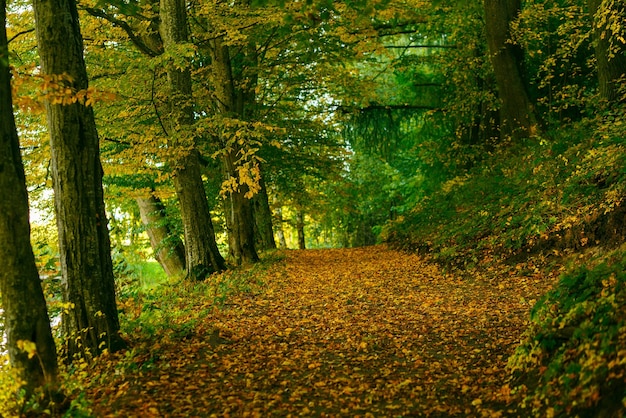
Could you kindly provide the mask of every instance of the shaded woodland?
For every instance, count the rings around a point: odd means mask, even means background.
[[[532,1],[301,1],[67,0],[0,1],[0,230],[2,345],[0,417],[39,413],[58,416],[217,414],[390,414],[517,416],[622,416],[626,409],[625,215],[626,5],[620,0]],[[236,390],[231,399],[207,394],[206,409],[183,410],[176,406],[138,404],[155,380],[116,380],[119,374],[158,368],[157,381],[170,381],[152,351],[166,357],[187,341],[182,356],[205,356],[210,378],[226,384],[229,370],[259,393],[259,403]],[[285,341],[275,352],[306,356],[306,369],[255,375],[256,364],[235,364],[243,351],[253,358],[272,350],[247,341],[245,318],[236,315],[249,308],[261,328],[270,316],[279,327],[263,338]],[[473,351],[477,374],[454,374],[455,359],[437,360],[448,349],[469,369],[473,363],[462,354]],[[467,290],[468,305],[450,306],[444,295],[456,286]],[[345,306],[321,315],[312,299],[334,301],[330,288]],[[341,316],[352,315],[362,325],[360,339],[352,340]],[[336,344],[337,352],[291,349],[300,344]],[[388,296],[367,293],[393,282],[406,284],[405,292],[390,285]],[[487,318],[477,335],[470,320],[454,321],[453,316]],[[359,362],[363,375],[342,372],[346,360]],[[267,381],[303,392],[277,395]],[[318,315],[327,328],[303,322],[297,316]],[[231,367],[213,367],[237,350]],[[393,325],[401,316],[409,328],[406,335]],[[117,411],[100,409],[114,398]],[[456,401],[430,402],[439,395]],[[492,300],[492,312],[478,301]]]

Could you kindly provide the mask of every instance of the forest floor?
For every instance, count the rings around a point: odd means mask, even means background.
[[[203,320],[194,322],[185,332],[166,337],[157,335],[147,340],[134,342],[134,349],[112,356],[96,365],[87,394],[94,415],[100,417],[173,417],[364,416],[389,417],[426,416],[521,416],[518,394],[512,394],[506,364],[527,323],[531,306],[550,284],[538,274],[524,274],[514,268],[504,277],[480,274],[458,276],[444,271],[420,257],[379,247],[351,249],[289,251],[263,275],[263,285],[255,291],[232,295],[221,308],[206,308],[212,300],[180,300],[203,310]]]

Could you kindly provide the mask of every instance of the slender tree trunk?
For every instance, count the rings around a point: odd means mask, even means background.
[[[70,308],[64,311],[62,322],[68,361],[75,355],[84,356],[94,355],[106,348],[113,350],[124,347],[125,343],[119,335],[119,322],[116,304],[114,280],[102,185],[102,168],[99,157],[99,143],[92,107],[84,105],[81,100],[59,104],[58,98],[49,98],[46,102],[47,115],[51,146],[51,168],[55,198],[55,206],[59,235],[60,260],[63,277],[63,294],[65,302],[70,304]],[[33,0],[34,6],[39,53],[43,76],[57,79],[63,93],[67,88],[74,92],[87,90],[88,84],[87,74],[83,56],[83,46],[75,0]]]
[[[251,200],[245,196],[248,191],[248,187],[240,181],[238,171],[238,156],[242,148],[236,141],[223,141],[226,148],[222,155],[222,159],[225,181],[235,180],[237,186],[229,190],[225,204],[225,214],[230,246],[229,253],[234,262],[239,265],[257,262],[259,258],[254,244],[254,220]],[[237,110],[237,105],[230,56],[228,46],[223,43],[221,38],[217,38],[212,43],[212,68],[214,73],[217,107],[222,115],[226,117],[234,115]]]
[[[274,224],[276,227],[276,235],[278,239],[278,247],[281,249],[287,249],[287,246],[283,226],[284,220],[282,214],[282,206],[276,206],[273,212],[273,216],[275,220]]]
[[[28,198],[17,133],[13,114],[6,30],[6,0],[0,0],[0,197],[0,259],[3,265],[0,271],[0,288],[10,364],[21,373],[27,398],[38,388],[45,387],[49,390],[56,390],[57,380],[57,361],[55,345],[52,335],[45,301],[30,241],[30,234]],[[19,347],[19,341],[28,341],[34,343],[36,355],[31,357],[28,352]]]
[[[484,0],[484,5],[487,41],[498,88],[499,97],[501,102],[500,116],[501,126],[501,136],[510,136],[514,138],[528,137],[534,134],[537,128],[537,124],[532,105],[520,71],[522,52],[519,47],[510,43],[510,24],[520,12],[521,0]]]
[[[304,230],[305,222],[304,224],[305,215],[303,210],[299,209],[296,212],[296,226],[298,241],[298,249],[306,249],[305,236]]]
[[[155,257],[169,277],[182,275],[185,269],[185,251],[184,246],[179,237],[173,234],[167,223],[167,218],[164,205],[161,200],[152,194],[147,197],[136,199],[139,209],[141,218],[151,243]]]
[[[170,88],[168,128],[173,151],[183,154],[171,162],[175,165],[174,183],[181,207],[181,215],[184,227],[187,273],[190,278],[202,280],[208,275],[225,269],[225,262],[218,250],[208,202],[202,180],[198,152],[195,147],[195,142],[190,131],[193,120],[191,75],[188,69],[179,69],[173,64],[169,64],[167,70]],[[186,17],[186,6],[184,0],[160,0],[160,13],[161,23],[160,30],[164,45],[165,51],[171,51],[188,40]]]
[[[254,216],[256,228],[256,234],[260,247],[265,250],[270,249],[275,249],[276,247],[273,230],[272,217],[267,190],[263,177],[261,177],[259,192],[254,196],[253,200]]]
[[[617,22],[626,22],[626,7],[623,2],[608,2],[600,0],[587,0],[588,6],[593,22],[593,35],[597,65],[599,88],[600,96],[610,103],[623,100],[619,90],[620,86],[619,82],[626,74],[626,48],[622,41],[617,40],[610,26],[608,16],[614,17]]]

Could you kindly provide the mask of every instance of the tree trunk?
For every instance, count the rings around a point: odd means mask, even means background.
[[[298,249],[306,249],[304,229],[304,225],[305,225],[304,221],[305,215],[302,209],[298,209],[296,213],[296,226],[298,241]]]
[[[259,192],[254,196],[253,201],[254,215],[257,240],[261,249],[267,250],[270,249],[276,249],[276,244],[273,231],[272,217],[267,190],[263,177],[261,177]]]
[[[278,239],[278,245],[280,249],[287,249],[287,246],[284,232],[283,225],[284,220],[282,214],[282,207],[278,206],[273,210],[273,215],[275,220],[274,224],[276,227],[276,235]]]
[[[52,335],[45,301],[30,241],[30,234],[28,198],[17,133],[13,114],[6,30],[6,0],[0,0],[0,197],[0,259],[3,265],[0,271],[0,288],[9,356],[11,366],[20,371],[27,400],[37,388],[44,387],[52,391],[56,390],[57,372],[57,361],[55,345]],[[34,345],[36,355],[32,358],[28,352],[19,347],[19,341],[31,341]]]
[[[532,136],[537,128],[536,118],[520,70],[522,52],[519,47],[510,43],[510,23],[516,18],[520,11],[521,0],[484,0],[484,5],[487,40],[497,84],[499,96],[501,102],[500,117],[501,125],[500,129],[501,137],[510,136],[515,139]]]
[[[195,151],[184,160],[184,168],[178,169],[174,179],[174,183],[181,207],[181,217],[183,222],[185,242],[185,254],[187,275],[190,279],[203,280],[209,275],[226,269],[225,261],[218,249],[208,201],[202,180],[198,153]]]
[[[236,265],[256,263],[259,259],[254,243],[254,221],[250,199],[246,198],[241,189],[248,189],[242,185],[238,191],[230,192],[228,196],[225,200],[225,210],[226,224],[229,236],[229,255]],[[232,167],[230,159],[225,162],[228,167]]]
[[[173,157],[169,162],[173,167],[173,178],[181,208],[181,218],[183,223],[185,243],[184,247],[187,276],[192,279],[203,280],[207,275],[226,269],[226,264],[217,246],[210,210],[199,166],[199,155],[190,128],[194,121],[191,76],[189,70],[176,68],[174,64],[169,63],[167,71],[170,92],[168,96],[168,117],[164,121],[168,128],[169,144]],[[186,7],[184,0],[160,0],[159,27],[159,35],[149,32],[130,38],[141,52],[149,56],[157,56],[182,44],[188,42]],[[87,8],[87,12],[100,17],[100,10]],[[151,29],[157,24],[155,19],[150,22]]]
[[[225,209],[226,224],[229,236],[229,254],[237,265],[257,262],[259,258],[254,244],[254,220],[251,200],[245,196],[249,188],[240,181],[238,171],[238,156],[243,148],[236,142],[225,139],[222,144],[226,148],[222,154],[222,163],[224,171],[224,181],[235,179],[236,186],[229,190],[226,198]],[[228,45],[224,45],[221,38],[217,38],[212,43],[212,69],[214,73],[216,102],[217,108],[225,118],[237,113],[237,104]]]
[[[171,62],[167,68],[170,91],[169,102],[168,132],[173,152],[182,154],[173,160],[174,168],[174,183],[181,207],[181,216],[184,228],[187,274],[190,279],[203,280],[208,275],[225,269],[225,262],[218,250],[208,202],[201,175],[198,152],[189,129],[193,123],[192,92],[191,76],[189,69],[179,69]],[[160,0],[161,36],[166,51],[174,49],[188,40],[186,17],[186,6],[184,0]]]
[[[184,246],[179,237],[173,234],[168,225],[164,206],[161,200],[151,193],[147,198],[136,198],[139,209],[141,218],[151,243],[155,257],[169,277],[182,275],[185,269],[185,251]]]
[[[624,91],[620,94],[618,81],[623,78],[626,73],[626,49],[623,43],[616,39],[607,18],[610,15],[618,18],[614,20],[620,23],[626,21],[626,8],[623,3],[613,2],[609,4],[600,0],[588,0],[588,6],[593,22],[593,35],[597,67],[600,97],[610,103],[623,100]]]
[[[64,310],[62,321],[68,362],[75,356],[92,356],[106,348],[113,350],[124,347],[125,343],[119,335],[119,322],[116,304],[114,280],[102,185],[102,168],[99,157],[99,145],[93,110],[82,101],[59,103],[59,96],[47,98],[46,105],[51,148],[51,166],[59,240],[60,261],[63,278],[63,298],[71,308]],[[57,80],[60,86],[59,92],[67,96],[64,90],[69,89],[73,92],[84,91],[89,87],[83,55],[83,46],[75,0],[34,0],[34,7],[39,53],[43,75]]]

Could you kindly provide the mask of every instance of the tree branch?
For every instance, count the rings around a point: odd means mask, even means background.
[[[408,104],[392,105],[388,105],[372,104],[364,107],[348,106],[340,105],[336,107],[337,111],[345,114],[350,113],[362,113],[370,111],[385,110],[441,110],[440,108],[432,106],[424,105],[414,105]]]
[[[421,44],[417,45],[409,45],[401,46],[389,45],[385,45],[385,48],[390,49],[406,49],[419,48],[450,49],[456,49],[459,47],[456,45],[432,45]]]
[[[29,29],[19,32],[10,38],[7,43],[9,44],[14,40],[20,36],[24,35],[31,32],[35,31],[35,28],[30,28],[32,29]]]
[[[133,145],[130,142],[112,138],[106,137],[102,139],[106,142],[113,142],[113,143],[125,145],[129,146]]]
[[[156,51],[148,46],[140,36],[136,35],[134,31],[128,23],[112,16],[100,9],[86,7],[82,8],[92,16],[104,19],[108,21],[115,26],[121,28],[127,35],[133,44],[143,53],[151,57],[155,57],[161,55],[162,52]]]
[[[151,102],[160,125],[164,133],[169,138],[169,134],[164,124],[159,111],[158,108],[155,98],[155,84],[157,76],[156,69],[156,67],[153,72],[153,77],[151,87]]]

